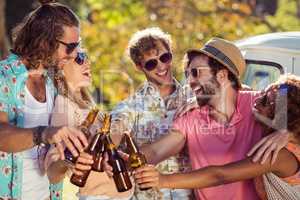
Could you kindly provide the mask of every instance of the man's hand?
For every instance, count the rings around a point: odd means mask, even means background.
[[[192,100],[184,104],[180,107],[177,110],[174,116],[174,120],[178,118],[179,117],[183,116],[183,115],[191,110],[192,110],[198,107],[198,105],[196,99],[192,99]]]
[[[253,162],[257,162],[261,160],[260,164],[264,164],[268,157],[272,154],[272,158],[271,163],[274,164],[278,155],[279,151],[286,146],[289,140],[289,137],[290,133],[286,130],[280,130],[278,131],[273,133],[267,136],[262,139],[249,151],[247,155],[249,156],[253,155],[253,159],[252,160]]]
[[[158,171],[153,165],[146,165],[135,170],[134,173],[134,177],[136,181],[136,183],[138,183],[140,188],[152,188],[150,187],[160,188],[161,186],[161,180],[162,176]]]
[[[77,157],[76,163],[73,169],[72,170],[73,173],[77,175],[82,175],[84,170],[85,171],[86,171],[91,169],[93,162],[93,156],[87,153],[83,152],[82,152],[78,158]]]
[[[80,152],[83,152],[84,148],[88,146],[88,142],[87,139],[84,134],[80,131],[74,128],[68,127],[49,127],[45,129],[45,130],[42,134],[43,141],[46,141],[51,144],[54,144],[58,151],[60,155],[61,160],[65,159],[64,155],[64,151],[65,147],[66,147],[71,151],[72,155],[76,157],[78,156]]]

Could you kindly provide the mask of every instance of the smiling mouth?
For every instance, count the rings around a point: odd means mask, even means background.
[[[90,78],[90,74],[86,72],[84,73],[83,74],[83,75],[89,78]]]
[[[168,72],[168,70],[163,70],[165,71],[155,73],[158,74],[156,75],[163,77],[161,76],[166,76]]]
[[[197,86],[193,89],[193,91],[196,95],[199,94],[203,94],[204,89],[203,86],[199,86],[201,85]]]

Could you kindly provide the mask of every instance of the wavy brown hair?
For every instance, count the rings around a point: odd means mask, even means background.
[[[127,50],[129,55],[131,59],[136,65],[140,65],[143,58],[144,53],[149,51],[149,50],[157,48],[157,42],[160,41],[166,49],[166,50],[171,51],[172,46],[172,42],[171,37],[168,33],[163,32],[160,28],[156,27],[151,27],[153,28],[147,28],[137,32],[132,36],[128,44],[128,46]]]
[[[293,75],[289,74],[287,75],[283,75],[278,81],[273,84],[272,84],[265,90],[267,91],[274,90],[274,88],[277,92],[277,99],[279,97],[278,96],[282,96],[287,99],[286,104],[286,105],[280,105],[280,100],[275,102],[277,103],[275,104],[279,103],[278,107],[281,108],[284,106],[286,106],[286,119],[281,119],[280,110],[279,113],[275,113],[275,119],[277,114],[279,114],[279,116],[275,123],[286,123],[286,127],[289,131],[293,132],[296,137],[299,138],[300,134],[300,105],[299,107],[300,101],[300,77]]]
[[[52,58],[55,52],[58,48],[59,44],[57,40],[63,36],[64,32],[63,27],[66,26],[74,26],[79,27],[79,20],[75,13],[68,7],[59,3],[56,3],[50,0],[40,0],[41,6],[34,10],[28,15],[24,18],[23,22],[16,27],[13,31],[13,47],[12,51],[24,59],[28,62],[28,69],[36,69],[40,65],[46,67],[54,65]]]

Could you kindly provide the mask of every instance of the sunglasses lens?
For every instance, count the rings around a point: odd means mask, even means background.
[[[169,63],[167,62],[171,61],[172,57],[172,54],[168,52],[169,53],[165,53],[160,56],[160,58],[159,58],[162,63]]]
[[[192,68],[191,71],[191,75],[194,77],[192,78],[197,78],[198,76],[198,70],[196,68]]]
[[[79,43],[72,43],[65,45],[67,46],[67,50],[66,50],[68,55],[69,54],[70,54],[78,47]]]
[[[86,54],[82,52],[78,52],[76,58],[75,57],[75,62],[80,65],[82,65],[84,62],[86,58]]]
[[[158,61],[154,59],[150,59],[152,60],[148,60],[145,64],[144,68],[149,71],[153,71],[151,70],[155,69],[156,65],[157,67]]]

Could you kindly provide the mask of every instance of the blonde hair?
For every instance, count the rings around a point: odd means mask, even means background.
[[[89,91],[88,92],[88,88],[84,87],[80,88],[80,92],[78,93],[73,93],[69,88],[65,78],[61,70],[55,68],[54,73],[52,76],[49,77],[52,77],[54,84],[58,91],[58,95],[59,94],[68,98],[76,103],[79,107],[83,109],[87,109],[92,107],[96,104],[95,103]]]

